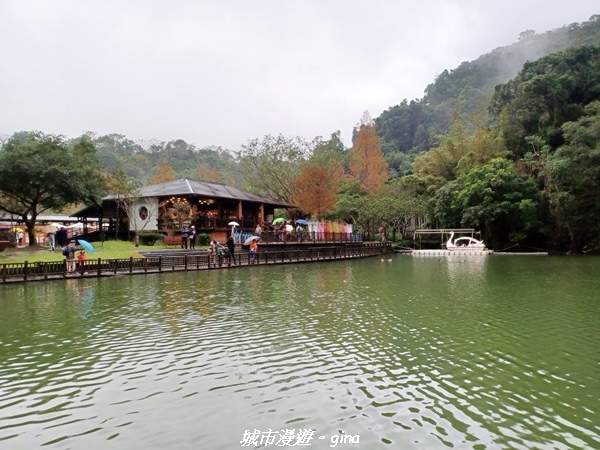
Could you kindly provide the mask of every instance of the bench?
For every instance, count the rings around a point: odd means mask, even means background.
[[[163,240],[164,246],[168,247],[172,245],[181,247],[182,241],[182,240],[181,236],[165,236]]]

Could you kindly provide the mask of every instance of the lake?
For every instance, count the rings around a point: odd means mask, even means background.
[[[386,256],[382,258],[313,263],[44,282],[0,286],[0,449],[219,449],[283,447],[361,449],[571,449],[600,448],[600,258],[537,256],[428,257]]]

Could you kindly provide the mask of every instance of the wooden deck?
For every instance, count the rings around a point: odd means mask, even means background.
[[[0,264],[0,284],[79,278],[102,277],[111,276],[198,270],[214,270],[282,264],[330,261],[370,257],[392,252],[392,246],[388,244],[371,243],[373,244],[348,244],[344,245],[303,248],[279,249],[264,251],[257,254],[255,261],[251,261],[249,253],[243,250],[235,254],[235,262],[230,265],[227,257],[218,257],[215,265],[210,264],[210,254],[205,250],[176,250],[168,251],[148,252],[146,257],[121,259],[87,259],[84,271],[79,270],[75,273],[68,273],[66,261],[49,262]]]

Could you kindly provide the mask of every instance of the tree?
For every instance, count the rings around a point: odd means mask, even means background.
[[[525,232],[537,224],[539,194],[535,180],[520,173],[512,162],[502,158],[495,158],[487,164],[474,169],[438,190],[432,200],[436,217],[445,227],[468,226],[486,230],[497,245],[520,242],[526,236]]]
[[[378,216],[376,219],[383,225],[392,227],[393,238],[396,239],[396,232],[399,232],[403,238],[407,237],[409,230],[414,230],[425,221],[427,216],[426,203],[424,196],[424,188],[419,182],[418,178],[414,176],[408,176],[395,179],[385,184],[380,191],[376,193],[372,201]]]
[[[517,76],[508,83],[497,86],[490,107],[491,114],[498,118],[503,111],[507,111],[504,132],[507,146],[519,158],[529,149],[524,137],[532,135],[539,135],[554,149],[565,143],[561,124],[576,120],[583,115],[585,105],[600,99],[600,46],[584,46],[553,54],[532,62],[527,62]]]
[[[215,165],[211,168],[207,163],[201,163],[199,167],[198,173],[199,179],[204,181],[216,183],[220,182],[220,174],[218,169]]]
[[[172,201],[172,205],[171,212],[172,216],[177,222],[179,229],[183,227],[184,222],[191,216],[192,211],[191,206],[186,198],[176,198]]]
[[[104,183],[95,147],[88,137],[84,136],[68,143],[62,136],[48,135],[38,132],[31,132],[14,136],[5,143],[0,152],[0,210],[19,216],[27,228],[30,245],[36,245],[35,226],[38,215],[49,210],[60,210],[69,204],[80,203],[97,204],[104,191]]]
[[[311,147],[301,137],[287,138],[280,134],[276,137],[268,135],[261,140],[255,139],[244,145],[238,155],[240,159],[240,170],[244,179],[246,189],[279,201],[291,204],[296,191],[294,181],[300,173],[302,163],[306,161],[311,152]]]
[[[381,142],[376,130],[375,125],[366,111],[361,121],[356,130],[357,132],[354,144],[349,154],[349,168],[354,177],[359,180],[367,192],[372,193],[378,190],[388,178],[387,171],[388,167],[381,149]]]
[[[574,122],[565,123],[562,128],[567,143],[548,156],[542,173],[544,181],[544,193],[547,197],[551,214],[557,225],[559,238],[565,231],[568,238],[570,251],[576,252],[600,246],[600,100],[588,105],[585,111],[586,115]]]
[[[175,172],[171,166],[164,164],[159,167],[157,172],[151,180],[150,183],[152,185],[173,181],[177,178]]]
[[[295,193],[292,199],[293,203],[302,211],[315,216],[316,218],[321,219],[330,211],[335,207],[338,185],[344,174],[343,168],[334,158],[330,158],[325,161],[321,161],[315,160],[308,163],[303,167],[302,171],[295,181]]]
[[[116,213],[116,236],[119,237],[119,228],[120,222],[119,217],[119,213],[121,209],[127,213],[131,224],[131,214],[130,214],[132,206],[141,196],[139,189],[128,180],[126,175],[121,169],[117,173],[107,176],[107,192],[112,195],[117,204]]]

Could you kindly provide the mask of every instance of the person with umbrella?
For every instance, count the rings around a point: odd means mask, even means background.
[[[249,248],[250,252],[250,263],[252,264],[256,263],[256,256],[258,247],[257,243],[257,239],[253,239],[250,244]]]
[[[234,236],[236,229],[236,227],[239,227],[239,223],[235,221],[232,221],[227,224],[232,227],[231,232],[231,236]]]

